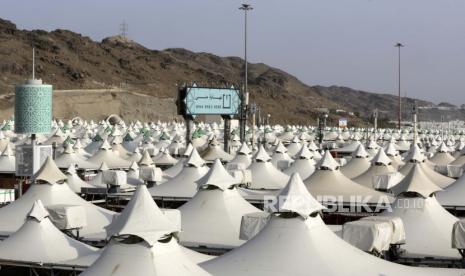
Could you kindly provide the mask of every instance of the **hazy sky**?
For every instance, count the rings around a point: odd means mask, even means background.
[[[447,101],[457,104],[465,103],[465,1],[461,0],[264,0],[250,2],[255,8],[249,15],[249,61],[262,62],[287,71],[309,85],[340,85],[380,93],[397,93],[397,49],[392,46],[399,40],[407,46],[402,49],[403,77],[403,93],[436,102]],[[53,30],[57,28],[68,29],[84,34],[96,40],[119,33],[119,25],[124,19],[128,24],[129,37],[150,48],[161,49],[172,47],[181,47],[196,51],[209,52],[223,56],[243,56],[243,12],[237,9],[243,1],[209,0],[167,0],[163,1],[93,0],[65,1],[53,0],[0,0],[0,17],[13,21],[20,28]]]

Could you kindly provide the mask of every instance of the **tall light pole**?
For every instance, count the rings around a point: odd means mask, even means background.
[[[401,48],[405,46],[404,45],[400,43],[398,43],[394,46],[398,48],[398,128],[401,129],[401,54]]]
[[[244,89],[242,97],[241,106],[241,118],[240,137],[242,144],[245,140],[245,132],[247,116],[248,102],[248,71],[247,66],[248,68],[247,61],[247,12],[253,9],[251,5],[247,4],[242,4],[239,9],[244,11]]]

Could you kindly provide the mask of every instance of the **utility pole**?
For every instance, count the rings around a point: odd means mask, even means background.
[[[414,144],[417,144],[417,114],[416,101],[413,106],[412,116],[413,122],[413,136]]]
[[[125,38],[127,38],[128,32],[128,24],[123,19],[123,21],[120,25],[120,35]]]
[[[242,92],[241,111],[241,118],[240,137],[242,144],[245,140],[245,131],[247,118],[248,102],[248,75],[247,52],[247,12],[253,9],[251,5],[247,4],[242,4],[239,9],[244,11],[244,91]]]
[[[401,129],[401,122],[402,118],[401,111],[401,48],[405,46],[404,45],[400,43],[398,43],[394,46],[398,48],[398,128]]]

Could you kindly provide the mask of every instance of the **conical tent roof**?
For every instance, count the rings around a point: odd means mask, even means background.
[[[398,276],[425,275],[433,276],[440,275],[460,275],[462,270],[419,268],[400,265],[386,261],[359,250],[345,242],[326,226],[319,215],[309,217],[305,219],[301,216],[283,216],[279,214],[273,214],[265,227],[254,237],[245,244],[210,261],[200,264],[203,268],[214,275],[231,275],[252,276],[263,275],[272,276],[295,275],[340,275],[344,276],[355,275],[363,276],[380,275],[394,275]]]
[[[104,162],[111,168],[127,168],[130,166],[130,162],[122,158],[112,150],[112,148],[109,144],[107,140],[105,140],[98,151],[91,157],[86,161],[96,164],[100,164]]]
[[[457,250],[452,248],[451,234],[453,226],[458,219],[452,215],[441,206],[433,195],[425,198],[421,196],[415,197],[403,197],[402,195],[397,197],[396,201],[392,205],[392,210],[387,210],[381,214],[383,216],[400,218],[404,225],[406,239],[406,243],[401,246],[400,257],[413,258],[418,258],[431,257],[441,259],[459,259],[460,255]]]
[[[45,263],[52,264],[60,264],[73,259],[96,253],[97,249],[80,242],[69,237],[56,228],[49,219],[49,215],[40,200],[34,201],[34,203],[23,225],[14,233],[0,243],[0,260],[4,260],[20,262]]]
[[[145,241],[133,242],[129,239],[125,241],[120,242],[113,238],[109,244],[105,247],[100,257],[85,271],[80,276],[124,276],[136,274],[139,275],[162,276],[180,275],[193,276],[203,276],[212,275],[205,271],[187,257],[185,250],[178,244],[174,238],[171,238],[167,241],[158,241],[152,246],[148,245]]]
[[[61,182],[67,179],[66,175],[63,174],[56,165],[52,158],[51,157],[47,157],[46,161],[44,163],[37,173],[33,176],[33,179],[37,180],[41,180],[50,184],[53,184]]]
[[[284,189],[280,192],[278,196],[278,200],[274,201],[275,204],[267,206],[274,208],[274,212],[292,212],[298,214],[304,218],[308,218],[309,214],[320,211],[326,208],[319,203],[308,191],[298,173],[291,174],[291,176],[289,181]]]
[[[228,173],[224,167],[219,159],[216,159],[213,165],[205,176],[196,181],[199,186],[215,186],[221,190],[225,190],[229,188],[234,185],[238,184],[238,181]]]
[[[313,158],[313,154],[306,146],[302,146],[299,152],[297,153],[296,157],[299,159],[309,159]]]
[[[15,157],[11,148],[9,144],[8,143],[5,147],[5,148],[1,154],[0,155],[0,173],[14,173],[16,170]]]
[[[152,246],[160,239],[166,235],[179,231],[173,223],[167,219],[163,213],[160,210],[152,198],[145,185],[139,185],[128,204],[122,212],[111,224],[106,227],[108,237],[116,236],[135,235],[145,240],[148,244]]]
[[[316,166],[317,168],[321,168],[331,170],[336,170],[339,168],[339,164],[335,161],[331,154],[329,150],[327,150],[323,156],[319,161]]]
[[[397,195],[408,192],[412,192],[417,193],[426,198],[427,197],[434,193],[442,190],[428,178],[419,164],[415,164],[414,167],[410,171],[399,184],[396,185],[391,189],[393,193]]]
[[[360,143],[357,148],[353,153],[353,157],[368,157],[369,155],[366,151],[364,145]]]
[[[186,161],[186,164],[193,166],[198,168],[204,166],[205,162],[200,156],[198,152],[195,148],[193,148],[191,153],[189,157]]]
[[[237,152],[238,154],[242,154],[247,155],[251,154],[252,151],[250,149],[247,145],[247,143],[243,143]]]
[[[461,174],[463,175],[460,177],[453,183],[442,191],[439,191],[436,195],[437,198],[441,205],[446,206],[452,206],[456,207],[461,206],[465,206],[465,174]]]
[[[261,211],[253,206],[241,197],[236,188],[230,189],[200,189],[193,198],[179,208],[182,216],[182,232],[178,234],[182,245],[196,247],[203,246],[211,248],[232,248],[240,245],[245,242],[239,239],[240,228],[242,216],[249,213],[259,212]]]
[[[426,157],[422,154],[420,149],[417,144],[412,144],[408,153],[405,159],[405,161],[412,162],[422,162],[426,160]]]
[[[264,145],[260,145],[257,153],[255,154],[254,159],[258,161],[267,162],[271,160],[271,158],[266,151],[263,146]]]
[[[204,166],[204,160],[200,157],[195,149],[192,152],[190,157],[185,161],[182,169],[177,175],[165,182],[160,185],[155,186],[149,189],[152,196],[167,197],[167,196],[171,197],[190,198],[197,192],[198,188],[196,181],[205,175],[208,171],[208,167]]]
[[[279,141],[274,151],[277,153],[285,153],[287,152],[287,148],[285,147],[281,141]]]
[[[384,149],[381,147],[380,147],[377,153],[373,158],[371,161],[374,164],[381,164],[386,166],[391,164],[392,162],[392,161],[385,153]]]
[[[139,162],[139,165],[142,166],[153,166],[154,164],[154,162],[150,156],[148,150],[144,150],[142,156],[142,157]]]

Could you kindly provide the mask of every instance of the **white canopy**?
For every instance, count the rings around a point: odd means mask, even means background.
[[[235,188],[229,189],[212,189],[206,188],[199,190],[193,198],[179,208],[182,216],[182,231],[179,235],[182,244],[188,246],[204,246],[212,248],[233,248],[245,242],[239,239],[241,219],[244,214],[261,211],[256,208],[243,199]]]
[[[160,239],[166,235],[179,231],[175,225],[162,213],[152,198],[145,185],[139,185],[128,204],[112,223],[106,227],[108,237],[130,235],[135,235],[143,239],[151,246],[152,246]]]
[[[36,200],[23,225],[14,233],[0,243],[0,259],[5,261],[20,262],[24,262],[56,264],[64,263],[65,261],[96,253],[98,249],[87,245],[69,237],[56,228],[49,219],[49,215],[40,200]]]
[[[83,276],[124,276],[138,274],[136,275],[165,276],[177,275],[196,276],[210,275],[188,258],[186,254],[178,244],[173,237],[169,242],[163,241],[158,241],[152,247],[143,240],[136,242],[119,242],[113,238],[105,248],[100,257],[83,273],[79,275]]]
[[[54,182],[48,182],[44,184],[33,184],[24,195],[17,200],[6,206],[0,208],[0,235],[9,235],[19,229],[24,222],[24,219],[36,200],[41,200],[46,207],[53,205],[72,205],[81,206],[85,209],[86,225],[80,231],[80,237],[89,238],[104,239],[104,232],[103,227],[109,224],[112,219],[114,212],[96,206],[91,203],[86,201],[74,193],[66,183],[60,184]],[[68,178],[61,173],[57,173],[58,169],[51,158],[48,159],[37,174],[41,180],[49,179],[47,181],[55,180],[60,182]]]
[[[196,181],[200,187],[205,186],[214,186],[224,191],[234,185],[238,184],[238,181],[228,173],[221,163],[220,159],[216,159],[213,165],[205,176]]]
[[[273,209],[272,212],[291,212],[296,213],[306,219],[312,214],[316,212],[320,211],[326,208],[319,203],[314,197],[310,195],[298,173],[293,173],[290,178],[290,179],[285,188],[281,190],[273,204],[268,204],[268,207]]]
[[[443,190],[430,180],[423,170],[420,164],[416,163],[410,171],[400,183],[391,188],[394,194],[398,195],[403,193],[410,192],[418,193],[420,195],[426,198],[434,193]]]
[[[271,219],[262,231],[242,246],[210,261],[200,265],[214,275],[225,275],[258,276],[262,275],[273,276],[296,275],[335,275],[342,276],[356,275],[360,276],[385,275],[399,276],[424,275],[434,276],[439,275],[461,275],[463,270],[424,268],[410,267],[388,262],[359,250],[343,241],[326,226],[319,215],[305,219],[300,216],[288,218],[273,214]]]

